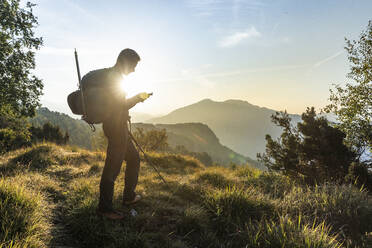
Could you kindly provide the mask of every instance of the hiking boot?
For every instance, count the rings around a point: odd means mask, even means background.
[[[97,215],[105,217],[111,220],[120,220],[124,218],[123,214],[119,212],[114,210],[106,212],[101,211],[98,209],[97,208],[96,213]]]
[[[123,205],[125,206],[126,205],[130,205],[135,203],[141,200],[142,199],[141,195],[137,194],[136,194],[133,200],[125,201],[123,201]]]

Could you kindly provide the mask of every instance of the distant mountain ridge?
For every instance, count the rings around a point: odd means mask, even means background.
[[[243,164],[248,162],[250,165],[263,169],[255,160],[237,153],[229,148],[220,144],[219,140],[215,134],[207,125],[199,123],[191,123],[171,125],[156,125],[140,123],[133,123],[133,132],[137,126],[146,129],[166,129],[168,136],[168,141],[171,146],[174,147],[178,145],[182,145],[192,152],[207,152],[212,157],[213,161],[225,165],[232,163]],[[70,138],[70,144],[89,149],[92,149],[92,138],[100,132],[92,132],[89,126],[83,121],[55,111],[51,111],[47,108],[43,107],[38,109],[35,117],[29,120],[36,126],[40,126],[47,122],[49,122],[60,127],[64,131],[68,131]],[[101,129],[101,125],[96,125],[98,131]]]
[[[243,164],[249,163],[251,165],[261,169],[264,169],[258,162],[250,158],[237,153],[227,147],[222,145],[215,134],[207,125],[200,123],[167,124],[157,124],[157,125],[141,123],[135,123],[133,126],[133,131],[137,128],[142,128],[145,130],[157,129],[158,130],[165,129],[168,136],[168,142],[171,147],[176,147],[177,145],[181,145],[187,148],[187,150],[194,152],[207,152],[217,164],[222,164],[226,165],[230,163]]]
[[[241,100],[228,100],[221,102],[214,101],[210,99],[205,99],[196,103],[175,110],[165,116],[148,120],[149,123],[166,124],[170,124],[194,122],[199,122],[208,125],[219,138],[221,143],[227,146],[241,154],[254,158],[258,152],[264,152],[266,143],[265,138],[266,133],[278,138],[282,130],[271,122],[270,116],[277,111],[262,107],[260,107]],[[300,115],[291,115],[293,122],[298,122],[300,119]]]

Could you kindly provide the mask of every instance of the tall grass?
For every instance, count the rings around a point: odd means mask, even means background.
[[[9,184],[6,180],[2,179],[0,181],[0,217],[1,221],[0,242],[0,247],[44,247],[43,236],[47,228],[41,209],[41,196],[39,195],[32,194],[25,189],[19,186]]]
[[[308,247],[330,248],[347,247],[372,247],[372,207],[368,201],[370,197],[368,192],[349,185],[326,184],[313,187],[307,187],[292,181],[283,175],[259,171],[248,166],[231,168],[213,167],[206,167],[197,160],[187,156],[169,154],[149,153],[150,158],[164,176],[168,183],[164,184],[151,167],[146,162],[142,162],[137,190],[145,198],[134,206],[121,207],[121,197],[123,192],[125,163],[115,185],[114,206],[124,213],[124,221],[112,221],[95,215],[99,194],[99,184],[104,158],[104,153],[79,150],[66,146],[62,147],[50,144],[40,144],[33,147],[12,152],[0,157],[0,212],[0,247],[53,247],[57,246],[92,247],[165,247],[183,248],[206,247],[264,247]],[[133,208],[139,214],[133,217],[130,213]],[[48,229],[58,229],[55,234]]]

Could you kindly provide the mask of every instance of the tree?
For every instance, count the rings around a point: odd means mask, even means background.
[[[0,0],[0,86],[0,106],[8,104],[12,107],[15,113],[20,116],[34,116],[35,110],[39,105],[39,98],[42,93],[43,86],[42,81],[32,74],[31,70],[35,68],[34,51],[40,48],[42,44],[42,38],[34,36],[34,29],[38,23],[37,18],[33,15],[32,8],[35,5],[29,2],[22,9],[20,5],[20,0]]]
[[[286,175],[296,179],[303,178],[307,183],[312,184],[327,181],[344,181],[345,177],[348,173],[350,164],[355,160],[355,155],[343,142],[346,135],[340,130],[329,125],[328,121],[323,117],[318,117],[313,107],[308,109],[302,115],[302,122],[297,123],[297,127],[292,127],[289,115],[285,112],[278,112],[272,116],[272,121],[278,126],[283,127],[283,132],[277,141],[273,140],[270,135],[266,135],[266,153],[256,155],[258,159],[266,165],[270,170],[279,171]]]
[[[22,147],[27,146],[31,144],[31,135],[29,131],[30,126],[25,117],[20,117],[13,112],[13,108],[9,105],[2,105],[0,108],[0,154]]]
[[[168,139],[168,137],[165,129],[159,130],[153,129],[155,130],[150,130],[146,131],[142,128],[137,128],[133,135],[139,144],[144,150],[155,151],[162,151],[169,150]]]
[[[348,53],[348,59],[351,64],[350,71],[347,77],[354,81],[353,83],[348,83],[344,88],[336,84],[335,89],[329,91],[331,94],[329,100],[332,102],[324,110],[329,113],[333,112],[337,115],[338,121],[337,126],[346,133],[346,143],[350,146],[361,156],[366,148],[372,153],[372,77],[372,21],[369,21],[367,29],[361,33],[359,40],[355,41],[346,40],[346,46],[345,48]]]
[[[47,141],[52,142],[53,142],[60,145],[62,144],[66,144],[69,140],[69,136],[67,132],[63,133],[59,126],[52,125],[49,121],[41,127],[32,126],[30,129],[32,142],[34,143]]]

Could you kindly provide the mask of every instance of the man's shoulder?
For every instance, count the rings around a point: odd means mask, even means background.
[[[84,75],[82,79],[82,84],[84,85],[88,84],[95,87],[102,87],[103,85],[107,86],[107,84],[111,84],[115,81],[119,80],[119,74],[112,68],[102,68],[104,69],[99,69],[91,71]]]
[[[103,69],[98,69],[90,71],[86,74],[83,76],[83,80],[86,79],[90,79],[99,77],[103,77],[109,74],[110,72],[110,68],[101,68]]]

